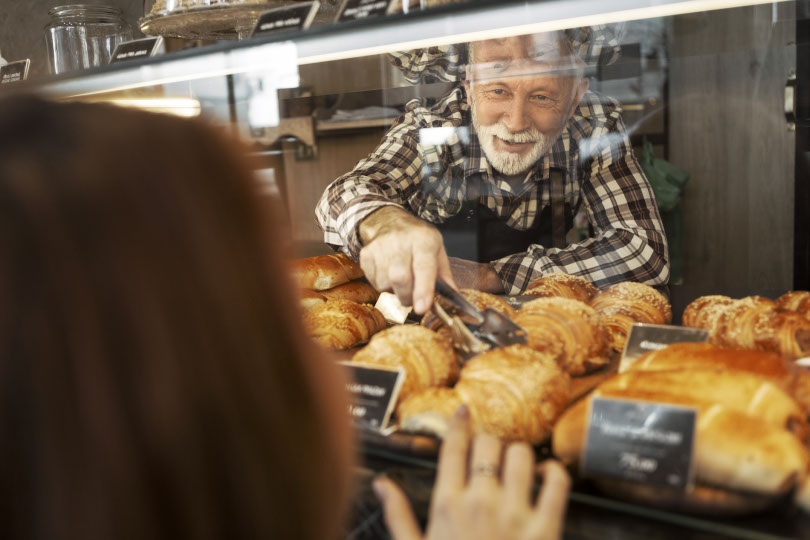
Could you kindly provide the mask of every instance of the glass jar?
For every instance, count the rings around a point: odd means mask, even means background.
[[[54,7],[48,11],[51,19],[45,30],[50,69],[52,73],[56,74],[103,65],[108,63],[116,46],[120,43],[133,39],[132,27],[123,19],[122,9],[106,6],[78,4]]]

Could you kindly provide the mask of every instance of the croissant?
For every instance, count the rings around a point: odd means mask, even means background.
[[[304,314],[304,326],[316,342],[325,347],[341,350],[348,349],[369,340],[373,334],[385,328],[386,322],[383,316],[377,309],[370,305],[357,303],[346,300],[336,300],[322,303],[313,307]]]
[[[483,310],[488,307],[492,308],[511,318],[515,316],[516,312],[514,308],[505,300],[495,295],[471,289],[461,289],[459,292],[479,310]],[[432,306],[422,319],[421,324],[425,327],[440,333],[446,337],[450,337],[450,333],[436,314]],[[437,301],[441,304],[442,308],[451,315],[457,314],[456,308],[445,299],[440,296]]]
[[[333,288],[321,291],[320,294],[328,300],[339,300],[337,299],[350,300],[358,303],[373,304],[377,300],[379,293],[370,284],[359,281],[352,281]]]
[[[707,329],[711,328],[717,315],[727,306],[735,300],[727,296],[719,295],[709,295],[697,298],[685,308],[682,318],[682,322],[684,326]]]
[[[535,350],[548,353],[554,356],[563,370],[572,375],[580,375],[599,368],[608,363],[608,343],[607,332],[595,310],[582,301],[561,297],[537,298],[524,304],[515,319],[516,323],[524,328],[528,334],[528,345]]]
[[[797,313],[782,310],[778,308],[776,303],[769,299],[757,296],[751,296],[739,300],[735,300],[713,317],[710,332],[711,343],[721,346],[776,352],[790,359],[796,359],[810,354],[810,320]]]
[[[449,339],[418,325],[397,325],[389,328],[375,335],[367,345],[353,356],[351,361],[388,366],[400,366],[404,368],[406,375],[399,394],[399,401],[406,399],[409,395],[433,386],[446,385],[456,381],[459,368],[455,353]]]
[[[806,417],[810,411],[810,373],[785,360],[778,353],[732,348],[723,348],[707,343],[682,343],[671,345],[659,350],[647,353],[633,363],[631,369],[647,371],[682,369],[687,371],[707,367],[746,372],[767,380],[781,389],[795,400],[801,407]]]
[[[400,422],[404,429],[419,430],[432,423],[446,425],[450,415],[461,402],[469,407],[471,423],[475,432],[486,432],[505,439],[538,443],[549,435],[554,421],[570,399],[570,378],[559,367],[551,355],[540,353],[525,346],[514,345],[488,351],[472,358],[462,369],[458,383],[453,389],[433,389],[414,395],[400,404],[397,411]]]
[[[306,289],[300,291],[299,299],[301,307],[305,310],[307,310],[319,304],[323,303],[327,301],[326,297],[319,293]]]
[[[587,280],[581,277],[560,273],[555,273],[546,275],[530,283],[524,293],[524,295],[546,297],[562,297],[574,299],[587,303],[597,293],[597,289]]]
[[[634,282],[623,282],[611,286],[600,292],[591,300],[590,304],[600,316],[607,330],[610,344],[615,351],[623,351],[631,328],[634,323],[661,324],[669,324],[672,319],[671,306],[664,296],[650,286]]]
[[[291,265],[291,271],[294,278],[298,283],[300,287],[305,289],[322,290],[329,289],[358,278],[363,277],[363,272],[359,265],[343,253],[325,255],[302,259],[292,260]]]
[[[810,319],[810,291],[792,291],[786,293],[777,299],[776,302],[779,307],[785,310],[795,312],[801,314],[806,318]]]

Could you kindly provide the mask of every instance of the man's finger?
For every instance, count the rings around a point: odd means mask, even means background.
[[[384,290],[377,281],[376,276],[376,267],[373,254],[369,249],[369,247],[365,247],[361,249],[359,256],[359,263],[363,271],[366,278],[376,290],[380,291]]]
[[[570,478],[566,470],[559,462],[552,460],[547,460],[538,467],[538,471],[542,478],[542,486],[530,528],[535,533],[546,535],[542,538],[559,538],[562,532],[563,522],[568,500],[568,493],[570,485]]]
[[[513,443],[506,449],[503,468],[504,507],[524,509],[528,508],[531,489],[534,479],[534,455],[530,446],[525,443]]]
[[[467,464],[467,458],[470,437],[469,410],[466,405],[462,405],[456,412],[453,417],[440,449],[437,473],[433,495],[434,501],[443,497],[454,496],[464,488],[466,482]]]
[[[398,297],[401,303],[405,306],[409,306],[413,304],[413,280],[412,257],[410,250],[400,250],[395,256],[391,258],[387,271],[391,289]]]
[[[415,313],[421,315],[428,311],[432,305],[438,266],[437,252],[431,250],[415,249],[413,257],[413,304]]]
[[[444,246],[442,246],[438,259],[438,276],[444,279],[444,281],[456,289],[459,289],[453,277],[450,262],[445,250]]]
[[[382,503],[386,523],[394,540],[421,540],[422,535],[410,504],[407,498],[399,487],[387,478],[380,477],[374,480],[373,487],[375,493]]]

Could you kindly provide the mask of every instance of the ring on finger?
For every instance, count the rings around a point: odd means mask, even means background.
[[[499,468],[496,464],[490,463],[480,463],[472,466],[471,471],[472,476],[485,476],[490,477],[497,478],[499,474]]]

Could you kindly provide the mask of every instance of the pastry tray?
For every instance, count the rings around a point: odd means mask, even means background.
[[[192,6],[187,8],[167,9],[151,12],[139,20],[140,31],[148,35],[195,40],[211,40],[234,39],[248,37],[254,28],[260,14],[271,9],[298,4],[300,1],[288,0],[268,0],[263,2],[254,2]],[[337,8],[334,1],[322,0],[312,25],[330,23],[335,17]]]

